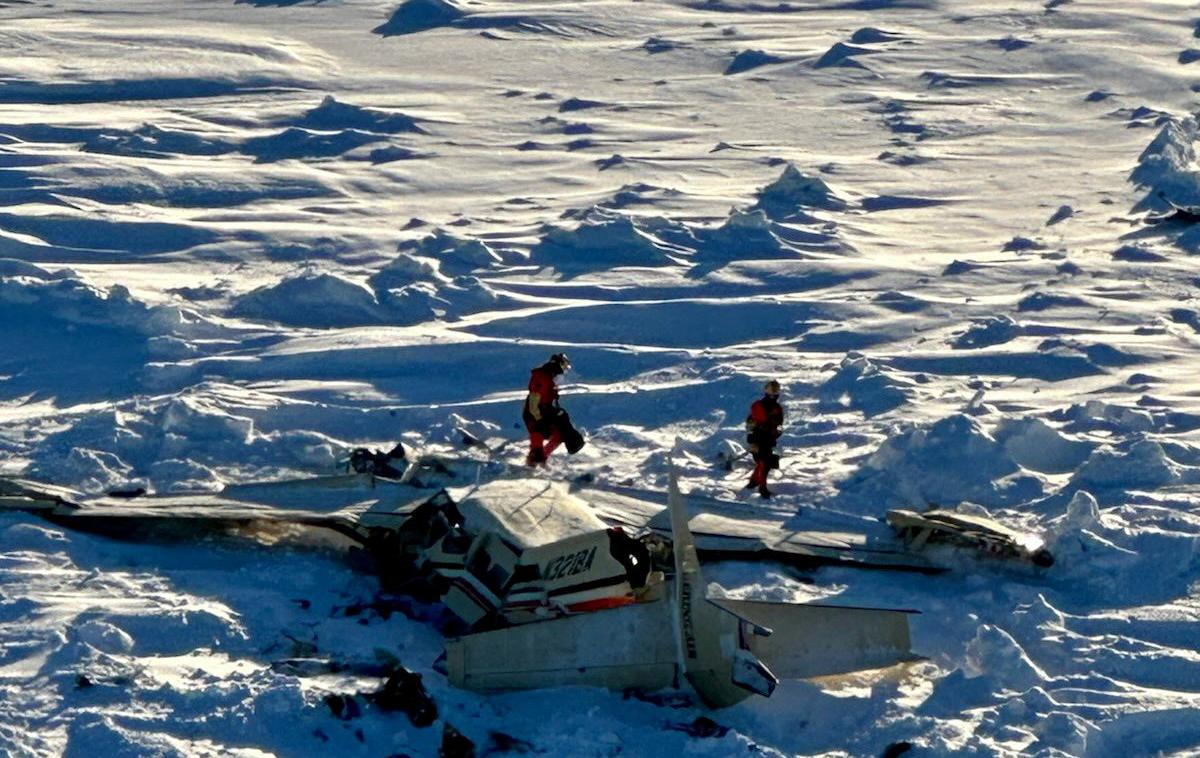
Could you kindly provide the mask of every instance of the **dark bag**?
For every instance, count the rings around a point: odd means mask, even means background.
[[[569,454],[573,455],[580,451],[585,445],[586,441],[582,434],[571,424],[569,415],[565,410],[559,409],[559,412],[555,419],[555,423],[560,436]]]

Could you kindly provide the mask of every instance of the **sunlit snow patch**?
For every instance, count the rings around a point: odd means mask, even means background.
[[[785,219],[796,218],[807,221],[812,220],[803,210],[812,208],[835,211],[846,210],[847,202],[836,195],[832,189],[821,179],[801,173],[794,165],[788,164],[778,179],[760,190],[755,208],[761,210],[771,219]]]
[[[1025,473],[1005,448],[973,418],[959,414],[942,419],[929,426],[921,427],[890,437],[864,462],[856,473],[838,484],[843,494],[875,512],[883,505],[952,505],[967,501],[989,506],[1001,506],[1029,501],[1041,495],[1043,486],[1040,480]]]
[[[0,324],[0,376],[8,376],[0,385],[0,397],[34,392],[68,402],[121,396],[137,387],[139,371],[161,348],[174,353],[176,346],[186,351],[188,338],[219,336],[223,330],[192,311],[166,305],[148,305],[133,297],[127,289],[118,285],[103,289],[87,283],[70,270],[49,271],[25,262],[0,261]],[[78,381],[82,373],[88,381]]]
[[[748,49],[737,53],[730,62],[724,71],[726,75],[738,74],[767,65],[784,62],[788,59],[757,49]]]
[[[859,354],[849,354],[842,361],[835,374],[818,387],[819,409],[825,412],[858,411],[869,417],[881,414],[903,405],[909,399],[913,382],[899,377],[892,376],[866,357]]]
[[[278,123],[306,129],[329,131],[352,129],[382,134],[413,133],[425,133],[413,118],[401,113],[385,111],[341,102],[330,96],[326,96],[321,103],[294,120],[282,119]]]
[[[469,12],[445,0],[406,0],[397,7],[386,22],[372,29],[374,33],[387,37],[412,34],[447,27],[477,30],[492,38],[500,38],[493,30],[504,30],[548,34],[567,37],[586,32],[605,32],[602,28],[592,24],[585,24],[565,13],[536,15],[477,12]]]
[[[546,230],[542,238],[530,251],[529,258],[532,263],[565,271],[611,268],[617,266],[663,266],[675,264],[686,251],[659,238],[640,220],[596,207],[573,229],[551,227]]]
[[[1131,181],[1149,192],[1135,207],[1134,211],[1172,212],[1181,208],[1200,208],[1200,167],[1197,163],[1195,144],[1198,138],[1198,126],[1194,116],[1176,120],[1172,119],[1164,125],[1152,142],[1139,156],[1137,165],[1130,174]]]
[[[235,315],[248,318],[268,320],[294,326],[319,327],[338,327],[380,323],[387,319],[372,290],[361,284],[335,275],[306,270],[269,285],[263,286],[237,298],[231,311]]]
[[[458,237],[438,227],[429,235],[417,240],[401,243],[399,247],[400,252],[436,260],[440,271],[456,274],[461,274],[480,269],[487,269],[502,263],[502,257],[483,241]]]

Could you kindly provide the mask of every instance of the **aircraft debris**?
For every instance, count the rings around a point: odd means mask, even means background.
[[[1028,562],[1040,568],[1048,568],[1054,564],[1054,558],[1041,537],[1012,529],[991,518],[944,509],[934,509],[920,513],[911,510],[895,509],[886,514],[887,521],[912,550],[920,550],[928,544],[942,544],[973,549],[991,556]]]
[[[460,619],[464,634],[447,640],[441,668],[454,686],[483,691],[583,684],[644,693],[690,685],[704,705],[719,709],[756,694],[769,697],[781,679],[834,675],[911,660],[907,609],[846,607],[709,598],[701,569],[700,555],[926,570],[931,565],[897,545],[858,533],[797,532],[743,504],[702,501],[693,515],[679,490],[673,472],[665,504],[658,493],[546,481],[486,461],[404,457],[404,471],[375,464],[361,473],[229,486],[220,492],[126,498],[87,497],[63,488],[22,480],[0,479],[0,507],[32,511],[63,525],[126,531],[138,525],[179,528],[313,530],[339,535],[348,544],[371,553],[385,583],[423,598],[438,599]],[[396,675],[372,699],[399,703],[420,701],[421,681]],[[408,711],[414,723],[427,721],[435,707]],[[355,707],[339,700],[329,705],[343,715]]]

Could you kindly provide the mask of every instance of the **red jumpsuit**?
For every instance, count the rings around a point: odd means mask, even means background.
[[[756,464],[748,486],[758,486],[761,492],[766,489],[767,477],[770,470],[779,467],[778,457],[773,451],[778,439],[782,433],[781,428],[785,416],[782,407],[774,397],[767,395],[753,403],[747,421],[747,438],[753,458]]]
[[[548,363],[532,370],[528,388],[529,392],[527,396],[522,415],[530,436],[530,450],[528,462],[532,464],[542,463],[561,442],[561,436],[554,421],[558,413],[558,390],[554,379],[561,371],[556,364]]]

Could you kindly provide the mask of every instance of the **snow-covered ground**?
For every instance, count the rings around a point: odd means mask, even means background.
[[[578,457],[553,461],[549,473],[661,488],[672,449],[690,490],[734,499],[747,473],[714,471],[710,456],[740,437],[746,409],[767,377],[783,381],[788,419],[774,510],[811,529],[828,519],[876,521],[889,506],[960,505],[1048,534],[1059,563],[1044,575],[974,560],[938,577],[726,563],[707,570],[728,594],[917,607],[913,646],[927,662],[834,683],[786,683],[776,695],[711,715],[728,733],[699,739],[677,730],[702,712],[580,688],[485,697],[452,690],[432,667],[441,642],[433,625],[370,607],[378,585],[330,551],[218,539],[144,545],[71,532],[23,514],[0,517],[0,753],[8,755],[433,755],[448,722],[479,745],[557,755],[879,755],[890,743],[911,742],[911,755],[1192,755],[1200,746],[1200,225],[1199,163],[1200,12],[1193,2],[1089,0],[806,0],[370,1],[0,1],[0,469],[94,491],[138,485],[160,492],[219,488],[222,483],[327,471],[354,444],[450,448],[456,425],[514,438],[528,369],[561,349],[574,360],[564,402],[592,442]],[[270,664],[304,653],[362,665],[379,649],[422,674],[442,713],[434,728],[365,705],[356,719],[337,718],[323,697],[377,689],[379,679],[345,673],[306,677]]]

